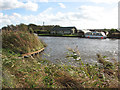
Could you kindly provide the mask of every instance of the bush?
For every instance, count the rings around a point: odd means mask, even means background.
[[[30,34],[29,32],[25,31],[9,31],[11,30],[7,31],[3,30],[2,33],[2,40],[3,42],[2,43],[3,49],[8,49],[16,53],[18,53],[22,54],[27,53],[38,50],[44,47],[42,43],[42,41],[41,43],[37,36],[33,35],[35,34]]]

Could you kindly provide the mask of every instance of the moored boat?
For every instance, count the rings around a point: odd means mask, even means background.
[[[94,38],[103,39],[107,38],[107,37],[104,32],[86,32],[85,35],[86,38]]]

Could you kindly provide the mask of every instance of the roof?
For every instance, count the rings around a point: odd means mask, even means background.
[[[78,29],[80,30],[77,30],[78,33],[81,32],[85,33],[83,32],[85,31]]]
[[[91,32],[91,31],[86,29],[82,29],[84,30],[80,30],[83,31],[84,33]]]

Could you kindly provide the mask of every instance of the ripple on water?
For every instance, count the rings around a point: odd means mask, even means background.
[[[47,59],[52,61],[55,62],[55,60],[59,60],[64,61],[68,59],[65,59],[65,58],[67,54],[66,52],[68,52],[67,48],[69,47],[74,49],[77,45],[80,52],[81,57],[84,62],[97,62],[97,58],[96,54],[98,53],[102,55],[103,56],[107,56],[111,59],[113,58],[118,59],[117,54],[118,56],[118,39],[92,39],[78,38],[62,37],[38,37],[41,39],[48,45],[44,52],[45,53],[51,55],[48,57],[47,55],[43,55],[43,57],[47,58]]]

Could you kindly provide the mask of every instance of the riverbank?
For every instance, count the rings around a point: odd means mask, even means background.
[[[74,35],[57,35],[45,34],[38,34],[38,36],[42,36],[51,37],[73,37],[86,38],[84,36]],[[112,36],[114,37],[110,36],[112,37],[106,37],[109,39],[120,39],[120,37],[118,37]],[[89,38],[92,39],[98,39],[96,38]],[[106,38],[105,37],[105,39],[106,39]]]
[[[19,56],[15,55],[14,56],[9,53],[9,54],[7,57],[3,55],[3,78],[2,84],[3,88],[118,88],[119,81],[117,76],[119,75],[118,70],[118,64],[116,63],[113,64],[105,60],[102,56],[98,55],[98,59],[101,64],[102,65],[93,64],[95,65],[83,64],[83,63],[79,57],[79,61],[77,58],[79,56],[78,53],[76,58],[76,56],[74,51],[72,55],[73,56],[67,56],[74,58],[76,61],[77,64],[78,62],[80,66],[78,67],[71,66],[69,65],[64,65],[66,64],[61,65],[55,64],[47,60],[43,60],[38,56],[21,59],[23,58],[18,58],[18,57]]]
[[[31,33],[24,31],[26,32],[20,31],[15,32],[13,31],[4,31],[3,34],[3,41],[2,60],[2,64],[3,62],[2,69],[2,87],[5,88],[118,88],[118,83],[119,83],[117,75],[118,77],[119,75],[118,70],[118,66],[119,64],[117,62],[113,63],[111,63],[105,60],[101,55],[96,55],[98,56],[98,60],[101,64],[102,65],[92,64],[94,65],[84,64],[82,61],[79,54],[76,50],[69,49],[69,51],[72,53],[67,56],[69,58],[73,58],[77,64],[78,63],[79,63],[79,67],[77,67],[70,65],[62,64],[64,65],[53,63],[47,60],[43,60],[40,56],[39,54],[26,58],[18,57],[25,53],[33,52],[42,48],[45,46],[42,41],[43,40],[39,40],[38,37]]]
[[[33,67],[30,65],[34,65],[37,69],[36,63],[34,61],[38,62],[34,59],[33,60],[31,53],[34,54],[33,52],[38,53],[43,50],[43,48],[47,45],[41,40],[39,40],[37,36],[32,33],[30,33],[27,31],[14,31],[8,30],[10,31],[2,30],[2,39],[3,43],[2,41],[3,46],[2,51],[2,77],[3,75],[2,80],[2,87],[5,88],[24,88],[26,85],[26,81],[25,83],[23,80],[22,78],[27,76],[25,75],[32,75],[34,78],[34,75],[33,75],[28,71],[25,70],[33,70]],[[29,52],[30,56],[30,57],[26,59],[22,57],[24,55],[25,57],[26,53],[28,54]],[[27,85],[28,84],[32,81],[27,81]],[[28,85],[26,86],[28,87],[30,86]],[[29,69],[26,68],[30,67],[29,68]],[[22,76],[20,75],[23,75],[23,77]],[[21,78],[22,80],[20,80]],[[30,87],[32,87],[31,85]],[[25,74],[26,73],[28,74]]]
[[[75,35],[58,35],[46,34],[38,34],[38,36],[43,36],[56,37],[79,37],[81,36]]]

